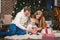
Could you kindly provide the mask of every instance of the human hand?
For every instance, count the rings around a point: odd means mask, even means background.
[[[38,28],[36,29],[37,31],[42,29],[43,28]]]

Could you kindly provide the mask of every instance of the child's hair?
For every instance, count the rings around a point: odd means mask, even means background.
[[[37,19],[35,17],[30,17],[29,20],[29,22],[31,22],[31,18],[33,19]]]
[[[36,19],[35,15],[34,18],[32,14],[31,18],[32,18]]]

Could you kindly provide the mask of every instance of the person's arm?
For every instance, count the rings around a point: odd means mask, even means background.
[[[31,32],[32,28],[30,24],[28,24],[27,28],[28,32]]]
[[[21,25],[22,24],[16,23],[16,26],[22,29],[26,30],[26,28]]]

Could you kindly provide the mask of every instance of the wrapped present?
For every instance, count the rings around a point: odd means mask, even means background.
[[[42,40],[55,40],[55,38],[54,34],[46,34],[42,35]]]
[[[32,34],[36,34],[37,32],[37,30],[33,29],[31,30]]]

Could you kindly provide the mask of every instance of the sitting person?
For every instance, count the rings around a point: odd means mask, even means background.
[[[40,10],[38,10],[32,15],[33,19],[35,17],[37,19],[36,24],[39,29],[38,28],[38,32],[41,32],[41,29],[44,27],[46,27],[45,22],[45,18],[42,13],[44,13]]]
[[[36,18],[30,18],[30,22],[27,27],[27,29],[28,31],[29,29],[28,34],[36,34],[37,32],[36,28],[37,29],[36,23],[35,25],[36,21]]]
[[[25,9],[21,12],[17,13],[16,17],[15,18],[11,23],[9,27],[9,30],[5,32],[0,32],[0,36],[5,36],[3,35],[8,36],[9,36],[17,34],[18,35],[22,35],[26,34],[27,29],[25,28],[24,24],[26,24],[29,18],[30,14],[30,7],[27,6],[22,9]]]

